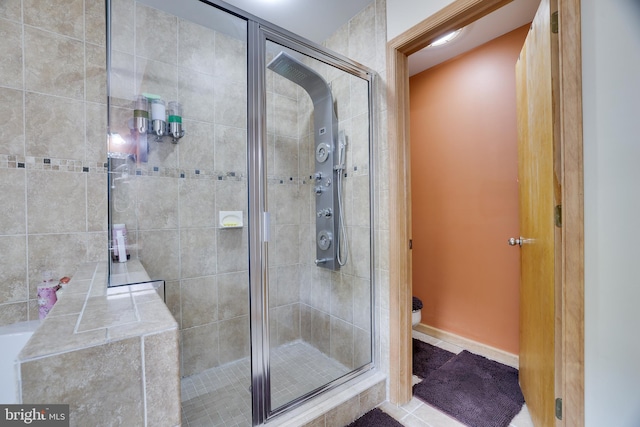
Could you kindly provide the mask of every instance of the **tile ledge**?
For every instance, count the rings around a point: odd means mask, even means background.
[[[81,313],[73,313],[45,318],[37,328],[32,336],[22,349],[19,358],[22,362],[62,353],[67,353],[135,337],[142,337],[177,329],[177,323],[158,294],[154,290],[155,298],[149,295],[149,288],[141,289],[129,289],[117,295],[111,295],[106,289],[101,295],[95,296],[95,287],[106,286],[106,274],[105,263],[84,263],[79,269],[81,280],[86,280],[87,275],[91,275],[91,284],[84,290],[85,300]],[[86,311],[88,300],[117,298],[127,294],[131,299],[136,321],[124,324],[110,324],[106,318],[103,325],[88,331],[78,331],[83,317],[90,318],[92,313]],[[138,311],[139,304],[158,308],[153,311],[154,319],[150,319]],[[131,333],[120,332],[117,336],[110,336],[107,332],[112,328],[125,329],[131,328]],[[64,309],[65,299],[63,295],[56,304],[59,310]],[[104,330],[104,338],[96,338],[96,334]],[[73,288],[74,276],[68,285]],[[52,329],[53,323],[57,326]]]

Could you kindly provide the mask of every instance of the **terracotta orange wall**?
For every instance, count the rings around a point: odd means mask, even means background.
[[[519,250],[507,245],[508,237],[518,236],[517,137],[515,81],[515,64],[528,30],[526,25],[445,63],[412,77],[410,83],[413,270],[413,294],[424,302],[422,323],[513,353],[518,354],[519,314]]]

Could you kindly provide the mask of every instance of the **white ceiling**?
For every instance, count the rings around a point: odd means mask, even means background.
[[[425,48],[409,57],[409,75],[411,76],[459,55],[524,25],[532,21],[539,4],[540,0],[514,0],[513,2],[475,22],[466,27],[456,39],[442,46]]]
[[[373,0],[224,0],[229,4],[317,43],[321,43],[368,5]]]

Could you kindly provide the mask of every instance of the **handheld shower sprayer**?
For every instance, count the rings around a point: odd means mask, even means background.
[[[336,251],[336,259],[339,265],[343,267],[346,263],[348,258],[348,244],[345,224],[343,214],[343,196],[342,191],[344,172],[346,169],[346,153],[347,139],[344,130],[339,132],[338,141],[338,152],[337,165],[333,168],[337,171],[336,178],[338,211],[339,211],[339,228],[340,238],[338,240]]]
[[[347,146],[346,137],[344,131],[340,131],[339,133],[338,152],[336,165],[334,166],[334,170],[343,172],[346,168],[345,160],[346,144]]]

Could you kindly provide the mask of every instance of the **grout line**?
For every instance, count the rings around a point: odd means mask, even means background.
[[[73,333],[76,334],[78,333],[78,329],[80,325],[83,316],[90,297],[91,295],[93,286],[96,279],[97,269],[98,271],[98,265],[96,265],[96,267],[93,272],[89,286],[89,288],[87,291],[86,297],[79,315],[75,325]]]
[[[145,351],[145,336],[140,337],[141,353],[141,363],[142,379],[141,377],[143,393],[143,400],[144,426],[148,426],[148,418],[147,397],[146,374]]]
[[[22,146],[22,156],[25,157],[27,150],[26,119],[26,45],[24,15],[24,2],[21,0],[21,18],[20,22],[22,53],[21,51],[22,61],[22,83],[21,87],[22,95],[22,133],[23,137]],[[24,230],[25,234],[25,272],[26,278],[25,282],[26,290],[26,308],[27,320],[31,320],[31,310],[29,301],[31,300],[30,289],[30,284],[29,241],[29,231],[28,192],[29,175],[26,171],[26,165],[25,163],[24,180],[24,197],[25,219],[25,226]]]

